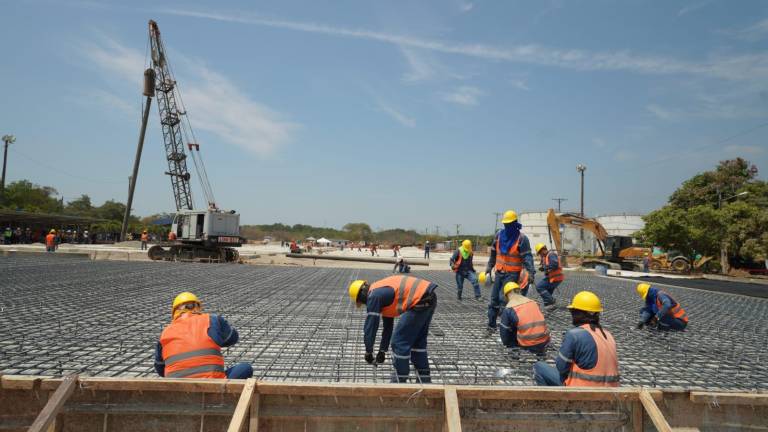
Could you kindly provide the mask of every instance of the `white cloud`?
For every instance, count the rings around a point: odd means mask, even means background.
[[[263,18],[256,16],[195,11],[165,8],[154,11],[160,13],[263,26],[317,34],[377,41],[404,47],[415,48],[450,54],[455,54],[490,60],[524,63],[588,71],[626,71],[645,74],[659,75],[664,74],[681,74],[705,76],[733,80],[768,79],[768,52],[727,56],[713,56],[701,62],[687,61],[671,57],[636,55],[627,51],[601,52],[573,49],[559,49],[534,44],[520,45],[503,48],[487,45],[471,43],[458,43],[393,34],[369,30],[338,27],[314,23]]]
[[[470,11],[475,7],[474,3],[470,2],[463,1],[459,1],[459,10],[463,13],[465,13]]]
[[[183,100],[193,127],[213,134],[225,141],[257,154],[267,154],[290,140],[292,131],[298,126],[282,119],[280,115],[261,104],[250,99],[245,92],[223,75],[214,71],[202,64],[190,61],[179,55],[182,60],[174,65],[180,85],[183,89]],[[104,73],[106,80],[113,83],[112,77],[118,77],[117,82],[131,83],[131,91],[135,93],[141,88],[144,66],[144,56],[137,50],[127,47],[108,37],[104,37],[100,44],[90,44],[82,46],[81,54]],[[104,104],[113,108],[137,110],[133,107],[121,102],[122,98],[105,91],[96,91],[97,98]]]
[[[670,121],[677,121],[693,119],[728,119],[751,118],[759,118],[768,115],[768,110],[752,107],[746,107],[742,105],[736,105],[724,103],[715,98],[707,100],[701,100],[700,103],[694,106],[686,106],[685,108],[663,107],[652,103],[645,108],[659,119]]]
[[[733,153],[749,155],[755,155],[764,153],[765,149],[761,147],[756,146],[740,145],[730,145],[723,148],[728,153]]]
[[[768,35],[768,18],[766,18],[748,27],[739,30],[733,31],[726,31],[727,34],[743,39],[750,41],[756,41],[762,39]]]
[[[628,161],[633,159],[637,156],[632,152],[628,150],[620,150],[613,154],[614,161],[615,160],[621,162],[622,162]]]
[[[120,112],[124,114],[136,116],[140,113],[140,108],[138,104],[132,104],[127,100],[108,91],[100,89],[94,89],[96,90],[89,91],[87,97],[91,100],[102,106],[106,106],[112,109]]]
[[[380,110],[388,115],[393,119],[402,125],[406,127],[412,128],[416,126],[416,123],[414,119],[402,113],[391,106],[377,99],[377,105]]]
[[[451,92],[442,94],[442,99],[445,101],[462,105],[469,106],[477,105],[479,97],[485,93],[478,88],[470,86],[460,86]]]
[[[421,55],[420,55],[413,49],[401,47],[401,51],[407,62],[410,70],[404,74],[403,79],[404,81],[412,83],[427,80],[431,78],[435,75],[435,69],[432,63]]]
[[[529,91],[530,91],[530,87],[528,86],[526,81],[522,79],[512,79],[511,81],[510,79],[510,84],[515,88],[520,90]]]
[[[712,3],[712,0],[706,0],[700,2],[691,4],[682,8],[678,11],[678,16],[682,16],[700,9],[706,6],[711,3]]]

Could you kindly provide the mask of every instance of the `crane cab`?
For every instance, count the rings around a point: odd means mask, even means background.
[[[171,229],[177,236],[177,240],[186,243],[196,243],[203,244],[208,247],[240,247],[243,241],[239,231],[239,221],[240,215],[234,211],[227,211],[216,209],[209,209],[205,210],[181,210],[174,217]]]

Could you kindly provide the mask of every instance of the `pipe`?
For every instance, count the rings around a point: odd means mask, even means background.
[[[334,256],[336,255],[303,254],[292,253],[288,253],[284,256],[291,258],[298,258],[319,259],[344,261],[365,262],[387,264],[395,265],[398,261],[394,258],[368,257]],[[424,259],[414,258],[405,259],[405,264],[412,265],[429,266],[429,261]]]

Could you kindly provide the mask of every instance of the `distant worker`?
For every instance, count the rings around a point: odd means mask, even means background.
[[[636,288],[637,293],[645,300],[645,304],[640,313],[640,320],[637,325],[638,330],[645,326],[655,325],[658,330],[683,330],[687,327],[688,321],[688,317],[685,311],[676,300],[667,293],[646,283],[639,283]]]
[[[429,259],[430,257],[430,252],[431,246],[429,241],[428,240],[425,242],[424,249],[424,259]]]
[[[168,235],[168,240],[171,241],[175,241],[177,238],[176,232],[174,231],[170,231]]]
[[[520,286],[514,282],[508,282],[503,289],[505,298],[507,302],[506,306],[502,312],[500,324],[500,337],[503,344],[507,347],[519,347],[538,354],[543,354],[550,341],[550,334],[543,315],[536,301],[520,294]]]
[[[401,256],[397,259],[394,269],[393,267],[393,272],[406,273],[410,273],[411,271],[411,267],[405,263],[404,259],[405,258]]]
[[[55,252],[56,250],[56,233],[55,229],[51,229],[49,233],[50,234],[47,234],[45,238],[46,250],[48,252]]]
[[[427,338],[430,324],[436,308],[436,284],[426,280],[407,276],[391,276],[369,284],[364,280],[353,281],[349,287],[349,296],[358,308],[364,303],[367,308],[367,315],[364,327],[365,361],[370,364],[384,362],[386,352],[391,344],[394,371],[391,382],[407,382],[410,369],[409,360],[413,363],[419,383],[431,383],[427,351]],[[383,321],[382,337],[378,353],[374,359],[373,350],[380,320]],[[400,317],[393,334],[394,317]]]
[[[556,369],[541,361],[534,364],[534,379],[538,385],[557,386],[604,387],[618,387],[620,382],[618,359],[615,340],[611,334],[602,328],[599,322],[599,316],[603,309],[600,299],[593,293],[589,291],[581,291],[574,296],[571,304],[567,306],[571,311],[574,328],[567,331],[565,335],[556,360]]]
[[[642,262],[643,268],[643,272],[645,273],[649,273],[650,259],[648,252],[644,253],[644,257]]]
[[[172,322],[163,330],[155,349],[155,369],[159,376],[171,378],[217,378],[244,379],[252,377],[253,371],[251,364],[239,363],[226,369],[221,349],[238,343],[239,334],[223,317],[212,314],[202,313],[202,306],[198,297],[189,292],[183,292],[174,299],[172,306]]]
[[[541,265],[539,269],[545,273],[545,277],[536,284],[536,288],[543,301],[545,307],[553,310],[556,306],[556,301],[553,295],[554,291],[564,279],[564,275],[558,255],[555,251],[548,251],[547,247],[542,243],[538,243],[535,247],[536,252],[540,257],[541,261]]]
[[[147,248],[147,243],[149,239],[149,236],[147,230],[144,230],[141,235],[141,250],[146,250]]]
[[[493,241],[491,251],[486,270],[487,275],[495,266],[496,274],[488,308],[488,335],[492,334],[496,329],[496,323],[497,317],[503,307],[502,288],[507,282],[517,282],[521,287],[521,294],[526,297],[529,283],[533,281],[535,273],[534,264],[529,239],[520,231],[522,226],[518,221],[516,211],[509,210],[504,213],[502,221],[504,227],[497,232]],[[519,279],[523,274],[524,269],[528,275],[525,281]]]
[[[6,227],[3,233],[3,241],[5,245],[9,245],[12,243],[13,231],[11,227]]]
[[[474,288],[475,299],[478,300],[481,298],[481,292],[476,271],[473,265],[473,254],[471,241],[467,239],[463,241],[460,247],[454,252],[449,261],[450,268],[455,272],[455,278],[457,285],[457,299],[462,300],[463,283],[465,279],[468,279]]]

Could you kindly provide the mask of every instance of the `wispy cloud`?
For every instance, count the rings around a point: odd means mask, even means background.
[[[138,104],[132,104],[127,100],[111,92],[100,89],[96,89],[86,93],[89,100],[94,102],[99,105],[108,107],[123,114],[136,116],[140,109]]]
[[[195,128],[212,133],[224,141],[241,147],[256,154],[267,154],[290,140],[291,134],[297,125],[284,120],[281,116],[263,105],[250,99],[243,90],[239,88],[225,76],[209,68],[202,63],[189,60],[179,54],[180,61],[174,65],[180,73],[179,80],[183,89],[184,102],[189,114],[191,122]],[[126,92],[131,91],[135,93],[140,88],[144,66],[144,57],[138,50],[128,47],[109,37],[102,37],[99,43],[82,44],[81,55],[104,73],[110,83],[130,83],[130,90],[126,86]],[[128,105],[117,95],[104,91],[96,92],[96,98],[105,105],[118,109],[135,111],[135,107]]]
[[[734,154],[751,155],[755,155],[764,153],[765,149],[761,147],[756,146],[740,145],[729,145],[723,149],[728,153]]]
[[[608,145],[607,144],[603,138],[595,137],[597,138],[593,138],[592,141],[593,145],[598,148],[604,148]]]
[[[470,11],[474,8],[475,4],[471,2],[462,1],[460,0],[458,5],[460,12],[465,13]]]
[[[442,98],[444,101],[467,106],[472,106],[477,105],[479,98],[485,93],[477,87],[469,86],[461,86],[452,91],[442,94]]]
[[[388,115],[393,119],[402,125],[406,127],[412,128],[416,126],[416,122],[413,118],[408,116],[397,110],[390,105],[380,100],[377,100],[377,105],[380,110]]]
[[[519,90],[530,91],[530,87],[528,86],[526,81],[522,79],[510,79],[510,84],[515,88]]]
[[[401,51],[410,69],[403,75],[403,80],[410,83],[413,83],[430,79],[435,75],[435,68],[432,63],[423,56],[418,54],[415,49],[401,47]]]
[[[766,18],[748,27],[736,30],[726,30],[722,32],[731,36],[749,41],[756,41],[768,37],[768,18]]]
[[[613,154],[613,158],[617,161],[622,162],[628,161],[633,159],[637,156],[634,152],[627,150],[619,150]]]
[[[402,47],[416,48],[450,54],[461,55],[490,60],[524,63],[587,71],[628,71],[637,73],[658,75],[665,74],[679,74],[696,75],[735,80],[768,79],[768,52],[727,56],[712,56],[701,62],[681,60],[676,58],[659,56],[636,55],[627,51],[607,52],[597,52],[575,49],[559,49],[533,44],[512,46],[504,48],[481,44],[452,42],[414,37],[369,30],[338,27],[315,23],[264,18],[245,14],[230,14],[167,8],[155,10],[159,13],[255,25],[325,35],[369,40],[392,44]]]
[[[756,118],[765,117],[768,113],[765,109],[721,103],[705,102],[695,106],[686,106],[685,108],[667,107],[654,104],[650,104],[645,108],[651,113],[662,120],[673,121],[678,121],[694,119],[723,119]]]
[[[679,17],[683,16],[700,9],[706,6],[712,2],[712,0],[706,0],[702,1],[688,5],[680,9],[677,14]]]

